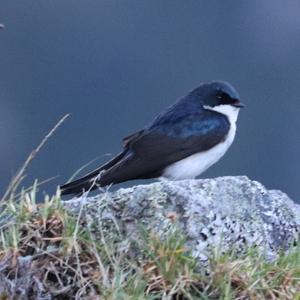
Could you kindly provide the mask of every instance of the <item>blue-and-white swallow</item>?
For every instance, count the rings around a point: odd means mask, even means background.
[[[62,194],[79,194],[101,187],[136,179],[145,179],[163,177],[174,180],[195,178],[217,162],[226,152],[234,140],[236,132],[236,123],[240,109],[243,105],[237,92],[229,83],[222,81],[214,81],[207,83],[203,83],[160,114],[148,125],[141,130],[123,139],[123,150],[111,160],[85,176],[60,187]]]

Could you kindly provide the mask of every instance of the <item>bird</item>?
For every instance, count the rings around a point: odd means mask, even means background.
[[[122,151],[105,164],[81,178],[65,184],[60,187],[62,195],[72,194],[81,195],[85,192],[123,182],[138,179],[165,178],[172,180],[192,179],[200,175],[219,160],[226,152],[231,145],[236,135],[236,123],[240,109],[245,106],[240,100],[239,94],[231,84],[225,81],[216,80],[202,83],[196,88],[167,108],[142,129],[124,138]]]

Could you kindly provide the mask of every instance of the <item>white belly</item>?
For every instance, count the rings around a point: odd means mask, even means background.
[[[231,124],[230,129],[224,141],[221,143],[206,151],[194,154],[171,165],[166,168],[161,176],[171,179],[176,180],[194,178],[199,175],[205,171],[211,166],[217,162],[226,152],[232,143],[234,139],[236,131],[236,125],[235,123],[236,119],[233,120],[229,119]]]

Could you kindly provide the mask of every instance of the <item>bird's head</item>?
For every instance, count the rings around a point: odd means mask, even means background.
[[[240,108],[244,107],[244,104],[240,100],[240,98],[237,92],[232,85],[227,82],[223,81],[211,81],[213,82],[204,83],[197,88],[192,92],[194,101],[200,102],[203,109],[215,111],[224,114],[228,117],[234,121],[236,121],[237,116]]]

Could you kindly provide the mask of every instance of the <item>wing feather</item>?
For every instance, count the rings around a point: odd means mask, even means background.
[[[207,150],[219,143],[225,138],[229,130],[229,121],[225,116],[212,112],[207,112],[207,114],[194,115],[187,118],[183,118],[175,123],[160,123],[160,126],[152,126],[136,133],[124,139],[126,149],[130,154],[106,171],[101,178],[101,182],[105,185],[109,183],[116,183],[133,179],[140,179],[156,177],[160,176],[165,168],[169,165],[193,154]]]

